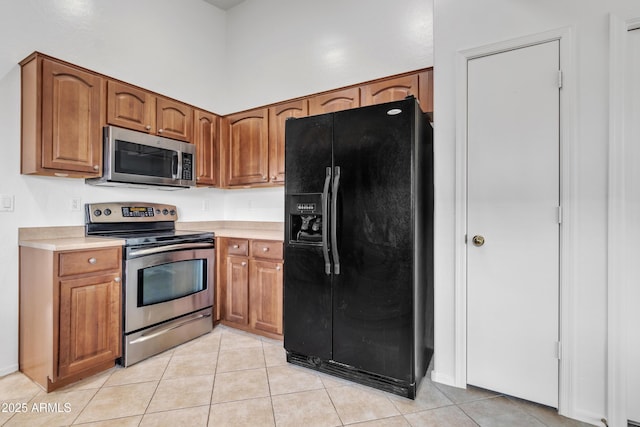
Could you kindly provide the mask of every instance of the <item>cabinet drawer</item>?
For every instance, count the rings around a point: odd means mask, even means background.
[[[81,251],[67,252],[60,253],[59,258],[59,276],[65,276],[111,270],[119,270],[121,265],[120,247]]]
[[[229,239],[227,249],[229,255],[235,255],[248,256],[248,240],[244,239]]]
[[[251,256],[256,258],[277,259],[279,260],[283,258],[283,243],[279,241],[274,241],[252,240],[251,243]]]

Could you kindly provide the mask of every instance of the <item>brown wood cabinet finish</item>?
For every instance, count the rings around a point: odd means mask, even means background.
[[[121,274],[117,273],[61,280],[59,283],[60,289],[59,362],[58,367],[58,377],[64,378],[75,374],[79,374],[105,362],[112,362],[120,356],[121,329],[120,324],[120,303],[121,285],[119,279]]]
[[[314,115],[339,111],[359,107],[360,105],[360,90],[358,87],[343,89],[309,97],[309,114]]]
[[[419,98],[419,88],[418,75],[417,74],[400,77],[366,85],[361,88],[361,106],[371,105],[400,100],[412,95]]]
[[[258,259],[251,259],[250,262],[249,292],[250,298],[250,306],[249,321],[251,328],[277,334],[282,334],[282,321],[283,309],[282,305],[283,297],[283,263],[275,261]]]
[[[193,109],[189,106],[180,102],[159,96],[156,100],[157,120],[157,133],[165,137],[192,142],[193,126]]]
[[[108,80],[107,85],[107,122],[112,125],[123,127],[143,132],[154,133],[156,129],[156,115],[155,96],[144,90],[128,84],[112,80]]]
[[[75,66],[35,53],[21,62],[21,124],[22,130],[21,173],[26,174],[90,177],[100,176],[102,167],[102,132],[104,105],[104,83],[101,76]]]
[[[193,130],[193,108],[180,102],[156,95],[150,92],[132,85],[113,80],[108,80],[107,87],[107,122],[112,125],[180,140],[191,142]]]
[[[270,182],[274,184],[284,184],[285,176],[284,166],[285,134],[285,128],[286,120],[293,117],[304,117],[308,115],[308,100],[305,99],[283,103],[273,106],[269,108],[269,174]]]
[[[59,252],[20,246],[19,351],[20,370],[48,391],[56,389],[114,366],[116,360],[121,354],[121,247],[92,250],[63,251]]]
[[[196,146],[196,182],[198,186],[217,186],[219,182],[218,151],[218,135],[219,117],[211,113],[200,110],[194,110],[194,137],[193,141]]]
[[[431,68],[418,73],[419,83],[419,95],[420,103],[422,111],[433,114],[433,86],[434,82],[433,77],[434,72],[433,68]]]
[[[224,121],[224,132],[223,144],[221,152],[223,161],[222,167],[224,181],[222,186],[245,186],[268,183],[269,176],[268,113],[267,107],[227,116]]]
[[[224,302],[221,318],[226,325],[275,338],[282,339],[282,327],[283,251],[283,245],[281,241],[224,238],[217,238],[216,245],[221,255],[219,269],[220,273],[219,277],[218,300]]]

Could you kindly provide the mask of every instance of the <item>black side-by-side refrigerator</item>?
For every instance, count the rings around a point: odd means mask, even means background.
[[[288,362],[325,372],[413,399],[433,354],[433,150],[431,125],[412,96],[405,100],[303,118],[288,119],[286,123],[285,160],[284,340]]]

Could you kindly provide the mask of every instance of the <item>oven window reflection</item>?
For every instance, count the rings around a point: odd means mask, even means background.
[[[207,286],[205,274],[206,270],[206,259],[197,259],[195,260],[187,260],[167,263],[146,268],[138,271],[139,276],[138,284],[139,288],[138,297],[138,306],[145,306],[168,301],[190,295],[205,290]]]

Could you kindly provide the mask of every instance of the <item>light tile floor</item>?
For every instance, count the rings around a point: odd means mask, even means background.
[[[477,388],[462,390],[423,380],[416,400],[410,400],[286,363],[282,342],[264,338],[218,325],[211,333],[125,369],[117,367],[55,392],[47,394],[20,372],[0,378],[0,426],[64,426],[73,425],[96,426],[261,426],[323,427],[348,425],[355,426],[510,426],[587,426],[582,423],[559,416],[551,409]]]

